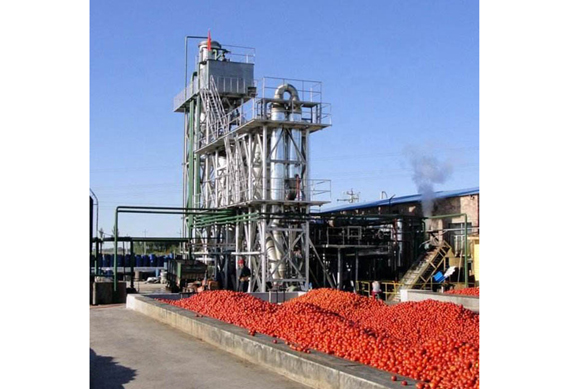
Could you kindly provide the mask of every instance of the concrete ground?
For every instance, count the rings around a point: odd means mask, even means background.
[[[126,309],[125,304],[90,306],[90,389],[106,388],[111,389],[124,388],[151,389],[159,387],[168,388],[173,387],[198,389],[205,388],[237,388],[260,389],[275,388],[306,389],[306,386],[243,360],[137,312]],[[159,291],[160,287],[155,288],[145,285],[145,292]]]

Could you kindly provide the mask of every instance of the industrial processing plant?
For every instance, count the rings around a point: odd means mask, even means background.
[[[257,76],[255,72],[256,49],[250,47],[229,45],[208,36],[185,36],[185,87],[174,96],[172,111],[179,115],[183,128],[184,160],[182,166],[183,203],[178,207],[122,205],[115,208],[113,233],[105,236],[97,228],[98,199],[93,191],[90,197],[90,305],[118,303],[296,381],[314,388],[393,388],[408,384],[418,388],[479,388],[479,187],[387,197],[377,200],[322,207],[331,203],[331,180],[313,175],[311,153],[315,146],[313,134],[322,132],[321,143],[334,125],[330,107],[321,81]],[[179,215],[181,236],[157,237],[121,235],[123,219],[128,215]],[[165,246],[161,252],[147,252],[145,244],[152,244]],[[151,294],[142,292],[140,284],[160,286]]]
[[[221,289],[236,290],[238,263],[240,258],[252,272],[247,292],[266,292],[273,290],[306,291],[310,288],[326,287],[358,292],[370,291],[370,283],[376,279],[384,282],[385,297],[396,298],[399,287],[437,290],[444,280],[434,281],[434,276],[453,268],[453,277],[446,278],[448,287],[478,286],[478,258],[477,254],[479,226],[478,210],[479,188],[436,193],[427,204],[422,194],[387,199],[320,210],[330,196],[330,179],[312,179],[310,165],[310,140],[313,133],[326,130],[332,124],[329,104],[323,102],[322,85],[318,81],[263,78],[257,83],[254,76],[255,49],[245,47],[222,46],[219,42],[206,39],[199,43],[195,69],[190,75],[187,86],[174,99],[174,112],[183,114],[185,155],[183,178],[185,204],[179,208],[121,206],[116,209],[116,226],[120,229],[120,214],[125,213],[171,213],[183,216],[183,237],[171,239],[183,247],[177,258],[167,258],[173,262],[170,288],[177,292],[185,290],[197,281],[211,280]],[[117,267],[142,267],[167,268],[163,257],[141,264],[133,250],[126,256],[119,256],[118,243],[138,239],[119,235],[106,239],[116,244],[113,265],[96,250],[91,262],[95,275],[101,275],[101,267],[111,271],[117,291]],[[104,239],[92,238],[97,247]]]

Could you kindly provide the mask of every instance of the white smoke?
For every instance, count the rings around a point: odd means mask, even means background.
[[[418,192],[422,197],[422,205],[423,215],[428,217],[432,216],[434,193],[434,184],[444,184],[452,173],[452,164],[449,162],[440,162],[436,157],[428,155],[424,153],[418,153],[418,149],[408,153],[413,171],[413,180],[416,185]]]

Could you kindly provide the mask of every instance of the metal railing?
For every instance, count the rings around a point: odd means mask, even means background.
[[[224,44],[222,48],[227,50],[224,54],[225,60],[233,62],[248,63],[255,63],[255,58],[256,54],[255,52],[255,48],[251,47],[242,46],[236,45],[230,45]],[[199,54],[196,57],[196,65],[198,65],[199,59]]]
[[[259,99],[252,99],[236,109],[230,112],[225,112],[226,118],[227,126],[221,127],[216,131],[210,131],[207,139],[205,130],[199,134],[196,145],[196,151],[235,131],[242,126],[255,119],[270,120],[270,114],[259,103]],[[330,112],[330,104],[326,103],[312,108],[302,107],[301,121],[305,124],[315,124],[328,126],[332,124],[332,116]]]
[[[173,102],[173,110],[177,110],[179,108],[191,97],[198,92],[198,79],[196,78],[188,84],[185,88],[174,97]]]
[[[381,295],[385,301],[390,300],[390,297],[399,293],[399,287],[403,285],[395,281],[385,280],[379,282],[381,286]],[[356,282],[356,292],[371,297],[372,287],[372,281],[367,280],[365,281],[360,281],[360,280]]]
[[[289,84],[295,87],[299,95],[299,100],[309,102],[322,103],[322,82],[310,80],[293,79],[270,77],[265,77],[260,80],[261,98],[273,98],[275,92],[278,87],[284,84]]]
[[[203,183],[202,187],[207,187],[214,188],[217,180],[217,191],[206,194],[195,195],[192,207],[197,208],[204,208],[223,207],[241,204],[252,201],[263,201],[262,189],[261,184],[255,184],[250,188],[246,180],[232,183],[229,183],[229,174],[224,174],[215,179],[211,179]],[[311,201],[330,201],[331,195],[331,180],[317,179],[307,179],[299,181],[299,186],[274,189],[270,186],[265,200],[270,201],[282,201],[288,203],[301,203]],[[279,181],[284,184],[288,180],[280,179],[273,179],[272,181]],[[216,205],[216,195],[219,197]]]

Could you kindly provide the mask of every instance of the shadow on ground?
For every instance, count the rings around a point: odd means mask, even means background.
[[[109,357],[98,355],[90,348],[90,389],[97,389],[101,388],[110,389],[117,389],[124,388],[123,385],[133,380],[137,371],[121,365],[113,361],[113,357]]]

